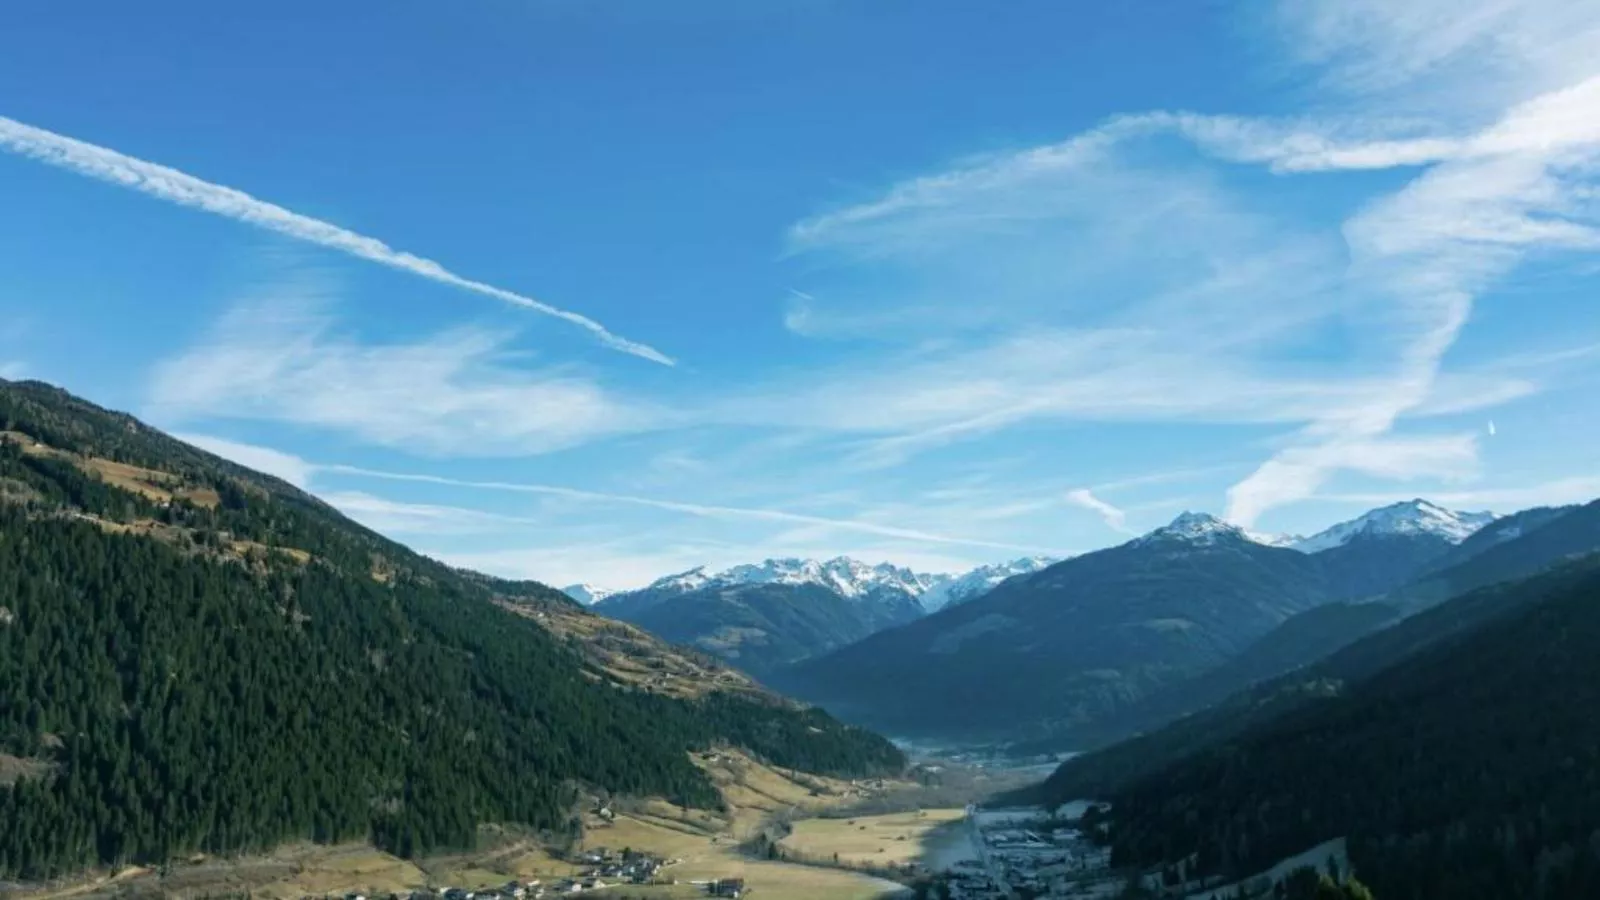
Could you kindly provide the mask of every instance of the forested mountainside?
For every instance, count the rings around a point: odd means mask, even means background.
[[[1444,576],[1465,583],[1500,572],[1507,578],[1383,627],[1385,620],[1400,607],[1386,604],[1333,605],[1287,623],[1277,636],[1291,639],[1290,626],[1306,633],[1291,644],[1300,649],[1349,636],[1360,625],[1376,625],[1375,629],[1309,664],[1245,687],[1216,703],[1148,733],[1068,761],[1046,783],[1047,794],[1054,797],[1101,795],[1160,770],[1194,753],[1218,747],[1254,726],[1340,691],[1435,644],[1497,623],[1542,596],[1524,588],[1522,579],[1571,561],[1570,555],[1553,551],[1581,545],[1588,534],[1590,554],[1600,552],[1600,535],[1594,527],[1600,511],[1598,500],[1504,544],[1505,552],[1494,567],[1471,563],[1471,570]],[[1253,660],[1259,665],[1286,663],[1263,648],[1242,654],[1239,660]],[[1230,666],[1211,673],[1234,681],[1250,674]],[[1220,690],[1228,685],[1217,679],[1204,682]]]
[[[1312,554],[1327,579],[1329,592],[1341,598],[1360,599],[1383,594],[1410,581],[1438,560],[1455,550],[1457,545],[1436,534],[1388,535],[1360,533],[1344,543]]]
[[[1294,613],[1332,600],[1314,558],[1293,550],[1264,546],[1210,517],[1192,517],[1140,540],[1071,559],[1025,577],[1006,581],[987,595],[876,635],[827,655],[774,674],[773,685],[827,705],[841,715],[896,734],[1000,740],[1047,734],[1090,722],[1167,684],[1221,663]]]
[[[1600,506],[1543,508],[1510,515],[1450,548],[1413,583],[1372,599],[1329,603],[1292,616],[1231,659],[1191,679],[1175,682],[1091,725],[1017,746],[1017,753],[1091,750],[1142,732],[1156,731],[1182,717],[1227,700],[1230,696],[1320,660],[1366,636],[1370,635],[1435,602],[1445,592],[1463,593],[1485,585],[1532,576],[1578,553],[1600,551]],[[1202,713],[1196,723],[1176,723],[1177,734],[1212,720]],[[1335,560],[1339,565],[1360,566],[1360,559],[1342,555]],[[1217,719],[1234,719],[1237,711],[1230,707],[1216,714]],[[1122,763],[1137,761],[1141,754],[1119,753]],[[1331,550],[1316,555],[1327,565]],[[1370,541],[1352,541],[1349,547],[1367,546]],[[1454,562],[1450,567],[1438,568],[1439,561]]]
[[[1462,625],[1406,654],[1363,641],[1336,671],[1350,672],[1354,682],[1228,740],[1100,795],[1110,802],[1109,832],[1116,864],[1160,864],[1190,857],[1199,870],[1246,874],[1335,837],[1347,837],[1352,866],[1380,897],[1407,900],[1453,900],[1463,897],[1580,898],[1600,896],[1600,716],[1600,560],[1592,558],[1527,581],[1491,588],[1432,611],[1443,614],[1458,603],[1500,609],[1500,616],[1457,616]]]
[[[817,584],[759,583],[727,586],[712,586],[662,597],[644,597],[645,592],[618,595],[597,605],[596,610],[631,622],[669,642],[692,646],[760,678],[782,666],[815,656],[866,637],[880,630],[920,618],[924,613],[914,596],[888,588],[848,598]]]
[[[578,784],[714,805],[718,794],[687,758],[690,750],[729,742],[781,766],[844,775],[895,771],[905,762],[891,743],[737,682],[735,691],[710,686],[690,699],[621,677],[595,661],[576,636],[557,638],[522,607],[543,604],[583,615],[548,588],[456,572],[359,527],[302,491],[207,454],[44,384],[0,382],[0,771],[0,873],[39,878],[91,864],[162,860],[182,851],[233,852],[307,838],[322,841],[366,838],[403,855],[470,844],[478,823],[499,821],[566,829]]]

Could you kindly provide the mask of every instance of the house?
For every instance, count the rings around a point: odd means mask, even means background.
[[[713,883],[710,887],[711,896],[720,897],[741,898],[745,891],[745,883],[743,879],[722,879]]]

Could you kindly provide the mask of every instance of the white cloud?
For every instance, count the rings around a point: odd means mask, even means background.
[[[989,559],[930,553],[925,545],[888,543],[841,543],[806,535],[784,533],[759,541],[736,544],[686,541],[662,534],[637,535],[625,540],[584,543],[540,544],[488,550],[430,550],[427,554],[453,565],[508,578],[531,579],[558,586],[576,583],[589,583],[612,589],[637,589],[663,576],[702,566],[717,570],[766,558],[795,556],[824,559],[846,554],[870,563],[886,561],[921,572],[964,572]]]
[[[1476,434],[1421,438],[1403,438],[1358,434],[1295,446],[1278,453],[1229,490],[1228,518],[1243,525],[1251,525],[1262,513],[1277,506],[1313,498],[1337,471],[1349,471],[1389,480],[1406,481],[1422,478],[1462,481],[1479,474]]]
[[[469,328],[453,330],[408,343],[364,344],[337,332],[332,322],[291,291],[234,309],[199,345],[157,367],[150,389],[148,407],[158,417],[186,422],[199,418],[249,418],[344,430],[370,442],[428,453],[485,456],[536,453],[575,445],[598,437],[647,430],[660,424],[659,412],[621,401],[587,378],[553,369],[529,371],[506,366],[506,336]]]
[[[1427,496],[1430,501],[1457,509],[1492,509],[1503,513],[1535,507],[1592,503],[1600,494],[1600,476],[1584,475],[1565,477],[1522,485],[1475,487],[1471,489],[1432,492]],[[1411,499],[1415,494],[1379,492],[1320,494],[1318,500],[1375,506]]]
[[[1479,297],[1530,255],[1600,248],[1593,176],[1600,156],[1600,7],[1567,2],[1317,2],[1282,3],[1281,19],[1301,58],[1320,67],[1330,87],[1314,118],[1290,121],[1158,111],[1119,116],[1063,142],[968,162],[893,186],[875,199],[808,218],[790,229],[790,249],[870,268],[875,295],[901,271],[916,272],[888,302],[910,310],[932,298],[940,314],[914,316],[955,333],[984,329],[981,340],[949,343],[885,367],[841,376],[836,386],[792,391],[784,414],[836,427],[890,432],[855,450],[856,459],[874,466],[896,465],[915,453],[1044,418],[1102,421],[1202,421],[1300,424],[1296,438],[1234,491],[1232,516],[1248,521],[1271,507],[1308,497],[1340,470],[1401,479],[1475,472],[1477,447],[1468,439],[1394,436],[1401,421],[1484,409],[1530,395],[1542,385],[1504,367],[1446,373],[1443,364]],[[1264,215],[1217,187],[1214,162],[1187,161],[1144,151],[1177,135],[1214,160],[1261,165],[1281,174],[1406,167],[1422,171],[1409,184],[1361,209],[1340,228],[1341,247],[1323,243],[1317,223]],[[1352,336],[1355,352],[1331,365],[1306,364],[1283,349],[1326,323]],[[831,321],[880,330],[883,318],[861,315],[861,299],[842,291]],[[807,295],[803,331],[822,334],[830,311]]]
[[[1558,89],[1592,73],[1589,65],[1600,56],[1600,15],[1592,4],[1562,0],[1465,0],[1285,0],[1276,5],[1290,51],[1317,69],[1325,84],[1346,95],[1436,114],[1442,109],[1472,114],[1495,111],[1532,94]]]
[[[1533,252],[1600,248],[1600,231],[1593,226],[1593,211],[1572,204],[1600,156],[1600,76],[1520,103],[1395,193],[1368,206],[1345,225],[1356,280],[1393,306],[1386,309],[1388,330],[1401,346],[1391,382],[1362,402],[1319,417],[1303,431],[1299,442],[1278,454],[1230,492],[1230,517],[1247,525],[1268,508],[1312,497],[1335,472],[1346,469],[1385,475],[1362,467],[1379,456],[1395,461],[1390,477],[1412,477],[1432,471],[1431,464],[1409,465],[1410,461],[1429,459],[1461,468],[1476,451],[1467,440],[1420,443],[1385,439],[1400,418],[1433,400],[1444,357],[1467,322],[1476,298]]]
[[[1060,143],[983,160],[895,186],[876,200],[813,217],[790,229],[793,248],[868,271],[879,308],[862,311],[861,298],[842,293],[831,322],[876,323],[899,306],[948,338],[774,390],[764,389],[739,412],[750,422],[773,410],[800,427],[885,434],[853,448],[855,460],[870,467],[896,466],[914,454],[1034,421],[1306,423],[1334,409],[1354,412],[1395,385],[1385,361],[1375,355],[1349,363],[1287,364],[1283,349],[1328,324],[1382,327],[1387,313],[1361,312],[1347,270],[1347,252],[1333,228],[1288,220],[1223,189],[1211,173],[1217,163],[1204,157],[1150,163],[1147,142],[1174,133],[1195,137],[1220,121],[1192,115],[1152,113],[1120,118]],[[1414,416],[1448,407],[1487,405],[1526,395],[1534,386],[1503,374],[1479,373],[1471,390],[1436,398],[1437,381],[1424,379],[1426,399],[1407,408]],[[804,307],[807,330],[818,331],[828,311],[810,294]],[[883,292],[884,281],[905,289]]]
[[[1109,528],[1120,533],[1129,534],[1134,532],[1127,526],[1126,511],[1097,497],[1090,489],[1080,488],[1069,491],[1065,496],[1067,502],[1093,512],[1100,516]]]
[[[651,347],[618,336],[586,316],[552,306],[522,294],[460,276],[435,261],[393,249],[381,241],[257,199],[241,191],[200,179],[168,167],[129,156],[0,116],[0,149],[190,208],[194,208],[416,275],[425,279],[486,296],[563,320],[590,332],[606,346],[669,366],[674,361]]]
[[[451,565],[510,579],[533,580],[557,587],[579,583],[588,583],[615,590],[640,588],[665,575],[684,571],[705,563],[713,549],[694,544],[676,545],[661,543],[650,549],[639,548],[630,543],[597,542],[590,544],[544,544],[488,550],[431,549],[424,552]]]
[[[549,526],[553,523],[547,518],[513,516],[454,506],[400,502],[357,491],[334,491],[321,494],[321,498],[351,518],[386,535],[424,535],[432,537],[447,535],[501,534],[515,526]]]
[[[342,465],[323,466],[327,472],[392,481],[428,484],[480,490],[556,497],[596,504],[642,507],[713,519],[749,520],[800,526],[812,526],[840,531],[925,543],[978,547],[1030,553],[1051,552],[1048,548],[1010,544],[936,533],[867,520],[834,518],[798,513],[776,509],[692,503],[578,489],[552,485],[459,479],[418,473],[399,473]]]
[[[206,451],[254,470],[274,476],[298,488],[307,489],[317,466],[296,456],[274,449],[196,433],[174,432],[173,437]]]

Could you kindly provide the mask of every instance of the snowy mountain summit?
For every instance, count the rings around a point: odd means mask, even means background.
[[[1416,499],[1372,510],[1353,520],[1335,525],[1311,537],[1294,541],[1288,546],[1305,553],[1315,553],[1347,544],[1358,536],[1406,536],[1429,535],[1442,538],[1452,544],[1457,544],[1498,518],[1493,512],[1463,512],[1448,510],[1421,499]]]
[[[791,558],[769,559],[757,564],[747,564],[712,573],[701,567],[659,579],[648,586],[645,590],[686,592],[709,587],[728,587],[752,584],[816,584],[848,598],[858,598],[881,589],[895,589],[914,597],[920,596],[932,583],[933,577],[919,574],[887,563],[870,565],[845,556],[824,561]]]
[[[815,584],[852,600],[885,591],[895,591],[916,599],[930,612],[951,604],[977,598],[1010,577],[1036,572],[1060,560],[1041,556],[985,565],[960,574],[927,574],[886,563],[872,565],[847,557],[839,557],[825,561],[791,558],[769,559],[761,563],[741,565],[717,572],[709,572],[704,566],[659,579],[642,590],[653,592],[685,593],[711,587],[727,587],[752,584]]]
[[[1259,543],[1271,543],[1270,539],[1259,539],[1242,529],[1209,514],[1186,511],[1177,516],[1171,523],[1134,540],[1133,545],[1143,546],[1159,542],[1177,541],[1192,545],[1208,546],[1230,537]]]
[[[1062,560],[1052,557],[1036,556],[1022,558],[1008,562],[980,566],[964,574],[927,576],[933,582],[919,599],[924,607],[930,612],[986,594],[1004,581],[1015,576],[1032,574]]]
[[[566,586],[560,591],[585,606],[591,606],[618,592],[613,590],[585,583]]]

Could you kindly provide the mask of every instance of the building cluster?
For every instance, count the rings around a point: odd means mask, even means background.
[[[674,861],[630,850],[614,853],[603,847],[583,852],[576,860],[587,868],[584,872],[566,878],[513,880],[500,887],[471,890],[454,887],[445,887],[408,893],[370,896],[358,893],[344,895],[343,900],[532,900],[576,894],[619,886],[654,884],[676,884],[675,880],[665,878],[661,872]],[[739,897],[742,893],[742,881],[740,893],[724,893],[717,896]],[[331,900],[327,898],[307,897],[302,900]]]
[[[976,855],[955,865],[943,876],[951,897],[957,900],[1007,900],[1018,897],[1108,898],[1117,896],[1124,883],[1110,871],[1109,850],[1095,843],[1080,830],[1041,810],[995,815],[970,810],[967,823]]]

